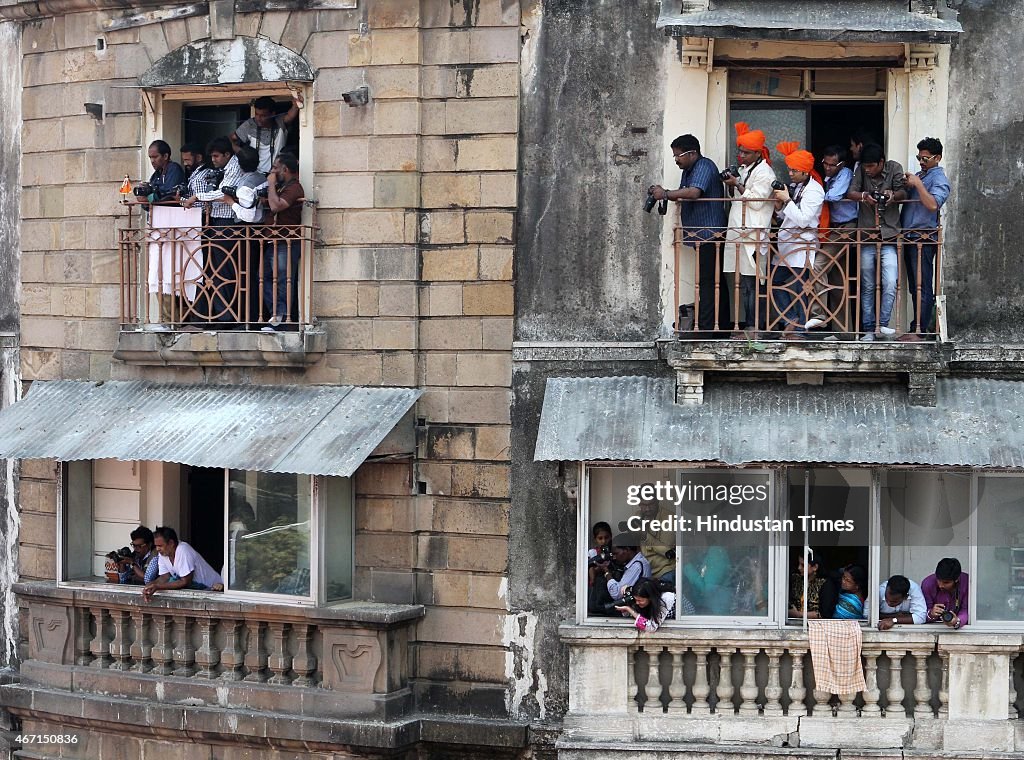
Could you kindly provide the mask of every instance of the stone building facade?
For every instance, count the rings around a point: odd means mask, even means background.
[[[21,458],[16,494],[8,497],[8,567],[16,553],[19,582],[6,590],[15,657],[0,689],[5,721],[26,733],[74,732],[78,747],[23,746],[22,757],[622,757],[1016,757],[1024,748],[1019,713],[1024,644],[1015,557],[1024,573],[1024,540],[1014,527],[1022,465],[1019,305],[1021,168],[1011,152],[1023,128],[1012,69],[990,51],[1009,49],[1020,0],[955,3],[885,0],[780,3],[779,17],[746,0],[358,0],[176,4],[0,0],[13,107],[0,115],[0,256],[10,257],[0,295],[0,328],[12,332],[4,379],[6,412],[4,453]],[[721,168],[729,162],[738,113],[779,140],[821,141],[866,125],[905,168],[922,136],[941,137],[954,192],[943,213],[941,330],[923,342],[708,340],[673,330],[697,289],[691,254],[677,239],[677,214],[643,214],[645,187],[679,182],[668,143],[691,132]],[[817,694],[806,628],[786,614],[793,551],[826,540],[782,531],[727,554],[751,571],[727,584],[748,608],[700,606],[651,635],[589,610],[586,564],[593,522],[620,519],[627,486],[699,477],[764,479],[774,518],[837,500],[863,529],[856,540],[825,545],[835,561],[865,563],[872,589],[896,572],[920,579],[940,557],[958,553],[973,580],[967,631],[925,626],[862,631],[866,687],[860,694]],[[254,95],[305,96],[297,127],[301,181],[316,204],[303,219],[315,227],[300,332],[155,329],[142,283],[123,262],[146,251],[118,230],[134,224],[115,191],[122,178],[147,176],[146,145],[163,136],[176,148],[213,108],[243,110]],[[224,469],[221,546],[230,560],[233,494],[261,495],[285,472],[310,522],[309,593],[295,604],[278,593],[172,594],[149,606],[96,580],[110,527],[177,520],[187,541],[205,540],[190,476]],[[270,465],[228,444],[231,418],[276,458]],[[174,403],[198,408],[196,448],[181,447]],[[707,550],[677,537],[676,585],[690,594],[686,565]],[[328,584],[345,574],[337,556],[351,557],[350,602],[334,598]],[[137,432],[161,413],[170,441]],[[292,436],[263,436],[260,409]],[[323,409],[325,425],[300,426],[302,408]],[[342,536],[350,514],[352,546],[324,543]],[[345,104],[366,85],[367,105]]]

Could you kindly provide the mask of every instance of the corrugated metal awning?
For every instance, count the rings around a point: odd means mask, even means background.
[[[879,384],[807,386],[787,386],[780,383],[720,383],[705,386],[703,405],[675,404],[675,382],[673,378],[615,377],[611,378],[550,378],[547,382],[535,454],[535,461],[721,462],[732,465],[779,462],[854,464],[900,464],[942,466],[968,466],[1004,469],[1024,468],[1024,382],[983,379],[938,379],[936,407],[910,406],[905,386]]]
[[[164,384],[142,381],[36,381],[25,398],[0,413],[0,458],[51,458],[64,461],[91,459],[147,460],[268,472],[350,476],[406,414],[422,392],[416,389],[339,386],[241,386]]]
[[[932,17],[910,11],[906,0],[847,0],[835,3],[826,3],[816,0],[717,0],[714,10],[702,10],[686,13],[672,10],[670,6],[681,7],[675,3],[663,2],[657,27],[674,36],[686,36],[745,39],[773,39],[846,42],[912,42],[951,43],[964,31],[957,20]]]

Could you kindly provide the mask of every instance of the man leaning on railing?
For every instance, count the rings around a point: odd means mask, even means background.
[[[943,145],[937,138],[926,137],[917,144],[917,158],[922,171],[906,174],[909,203],[904,205],[901,219],[904,232],[903,253],[912,308],[912,319],[909,332],[901,340],[920,340],[921,333],[935,332],[934,314],[935,298],[934,291],[935,259],[938,247],[939,211],[951,192],[949,180],[940,164],[943,152]]]
[[[298,275],[301,257],[302,235],[301,231],[303,199],[306,193],[299,181],[299,166],[297,158],[289,153],[281,153],[275,161],[271,172],[267,178],[267,194],[266,203],[272,215],[269,223],[276,228],[265,244],[263,255],[263,280],[262,287],[264,307],[272,313],[269,322],[261,331],[275,331],[287,323],[284,329],[297,329],[298,315]]]

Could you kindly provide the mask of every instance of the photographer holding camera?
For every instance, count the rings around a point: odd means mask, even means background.
[[[140,526],[130,533],[132,553],[120,561],[120,584],[144,584],[152,581],[158,576],[158,555],[155,550],[153,533],[146,526]]]
[[[618,605],[614,608],[625,616],[633,616],[634,626],[641,632],[652,633],[658,630],[662,623],[674,614],[676,603],[676,594],[669,591],[662,592],[657,582],[649,578],[643,578],[623,594],[625,604]],[[694,607],[683,597],[683,614],[694,614]]]
[[[185,184],[185,174],[182,166],[171,160],[171,149],[169,144],[163,140],[154,140],[148,148],[148,157],[154,170],[148,182],[136,186],[133,191],[134,199],[128,202],[140,203],[147,202],[153,203],[175,198],[179,187]]]
[[[875,287],[877,267],[881,265],[881,302],[878,317],[878,331],[884,337],[891,337],[897,331],[889,326],[897,293],[899,270],[897,240],[900,233],[900,208],[897,202],[907,199],[904,168],[896,161],[886,161],[882,147],[876,144],[868,144],[863,147],[858,168],[846,197],[860,203],[858,221],[859,229],[870,229],[880,242],[862,244],[860,255],[861,298],[863,335],[860,340],[867,342],[875,340],[876,316],[876,291]]]
[[[751,130],[747,123],[735,123],[738,166],[722,171],[724,185],[734,194],[730,205],[723,271],[737,273],[740,279],[740,297],[743,308],[742,327],[754,330],[763,328],[766,322],[765,309],[755,318],[757,302],[757,277],[764,275],[764,257],[768,250],[769,236],[774,205],[770,199],[775,174],[770,164],[765,135],[762,130]]]
[[[298,313],[298,278],[301,255],[301,242],[302,206],[305,193],[298,176],[298,159],[290,153],[281,153],[275,161],[271,172],[267,178],[265,202],[273,215],[270,224],[275,227],[271,239],[266,242],[263,257],[263,307],[272,311],[269,322],[262,331],[274,331],[284,322],[297,323]]]
[[[942,623],[948,627],[958,629],[968,624],[968,607],[969,575],[963,572],[959,561],[954,558],[943,558],[938,563],[934,574],[928,576],[921,583],[921,588],[928,611],[927,623]]]
[[[181,147],[180,151],[183,166],[187,176],[186,184],[187,188],[185,192],[181,194],[179,200],[184,200],[205,191],[209,188],[214,168],[208,163],[204,149],[197,145],[186,144]],[[200,202],[196,204],[205,210],[207,204]]]

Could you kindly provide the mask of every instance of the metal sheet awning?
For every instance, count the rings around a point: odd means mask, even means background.
[[[718,0],[713,9],[679,13],[677,3],[664,2],[657,26],[673,36],[685,36],[744,39],[769,39],[817,41],[899,43],[913,42],[952,43],[964,30],[955,19],[938,18],[910,11],[906,0],[846,0],[840,3],[826,3],[816,0]]]
[[[64,461],[91,459],[147,460],[258,471],[341,476],[350,476],[401,420],[422,393],[418,389],[341,386],[243,386],[164,384],[142,381],[34,381],[26,397],[0,413],[0,458],[51,458]]]
[[[1024,467],[1024,382],[983,379],[938,379],[936,407],[910,406],[905,386],[876,384],[808,386],[789,386],[779,383],[720,383],[705,386],[703,405],[676,405],[674,378],[616,377],[608,378],[550,378],[547,382],[535,454],[535,461],[719,462],[728,464],[775,463],[893,464],[1011,469]]]

